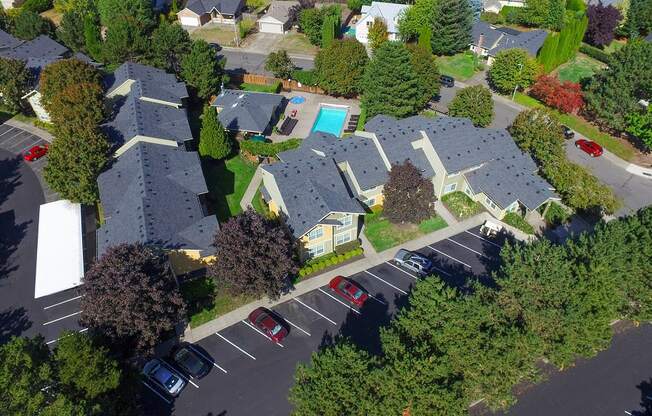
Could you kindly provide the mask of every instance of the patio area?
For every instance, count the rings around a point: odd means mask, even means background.
[[[288,99],[288,103],[285,109],[285,117],[291,117],[297,119],[297,123],[292,132],[288,135],[281,135],[277,133],[273,133],[269,138],[274,142],[279,142],[287,140],[291,138],[304,138],[309,135],[315,122],[322,104],[349,108],[344,123],[344,128],[346,128],[352,115],[360,115],[360,101],[353,99],[347,99],[297,91],[297,92],[282,93]],[[289,101],[294,97],[302,97],[306,100],[300,104],[296,104]],[[279,120],[278,127],[282,125],[284,120]]]

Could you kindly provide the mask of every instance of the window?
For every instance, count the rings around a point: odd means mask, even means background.
[[[485,204],[486,204],[492,208],[492,209],[496,209],[497,207],[495,203],[488,198],[490,197],[485,197]]]
[[[467,184],[465,188],[465,193],[470,196],[473,196],[473,192],[469,186]]]
[[[309,257],[316,257],[322,255],[325,251],[324,247],[324,243],[321,243],[321,244],[313,246],[308,247],[308,251]]]
[[[369,20],[366,22],[366,26],[369,27],[371,26],[373,22],[370,20]]]
[[[323,236],[323,227],[319,226],[316,228],[315,228],[309,232],[308,237],[309,240],[313,240],[319,238]]]
[[[345,243],[351,241],[352,237],[351,236],[351,231],[340,234],[335,235],[335,245],[340,245]]]
[[[352,215],[350,214],[347,215],[338,219],[343,224],[341,225],[336,226],[336,230],[337,230],[350,226],[352,223]]]
[[[444,189],[444,194],[450,193],[456,190],[457,185],[456,183],[453,183],[446,185]]]

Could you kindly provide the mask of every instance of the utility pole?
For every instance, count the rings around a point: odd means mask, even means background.
[[[514,101],[516,91],[517,91],[518,86],[518,82],[517,82],[514,88],[512,96],[512,101]],[[523,65],[523,63],[519,63],[519,69],[518,76],[520,77],[522,71]]]

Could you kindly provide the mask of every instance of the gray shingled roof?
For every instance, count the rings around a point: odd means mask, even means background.
[[[223,89],[221,93],[217,96],[211,105],[215,107],[221,108],[218,115],[219,120],[226,129],[234,131],[260,132],[264,133],[270,130],[272,126],[271,124],[279,114],[285,102],[285,96],[278,94],[252,92],[237,90]]]
[[[472,45],[479,46],[481,34],[483,38],[481,47],[486,49],[490,49],[495,46],[497,42],[503,34],[494,27],[486,22],[482,21],[478,21],[472,25]]]
[[[333,159],[328,157],[322,157],[313,152],[305,152],[302,159],[286,162],[278,162],[271,165],[263,165],[263,169],[273,175],[287,209],[287,222],[295,237],[300,237],[307,232],[331,213],[336,212],[365,214],[364,209],[348,190]]]
[[[118,147],[127,142],[135,136],[140,135],[162,139],[172,140],[180,144],[193,138],[185,110],[141,100],[134,94],[130,94],[121,101],[113,118],[102,127],[112,143]]]
[[[33,90],[39,90],[40,75],[44,68],[52,63],[57,61],[62,58],[56,57],[45,57],[43,58],[28,58],[25,62],[25,66],[29,71],[31,75],[30,83],[29,87]]]
[[[132,85],[131,94],[141,97],[173,103],[180,106],[183,104],[182,100],[188,97],[188,93],[185,84],[177,80],[174,74],[170,74],[160,69],[132,62],[125,62],[112,73],[106,77],[104,81],[106,86],[107,94],[111,94],[114,90],[122,85],[128,80],[139,81],[137,84]]]
[[[12,49],[16,47],[22,43],[22,41],[16,38],[10,34],[2,30],[0,30],[0,49]]]
[[[140,242],[159,246],[168,249],[195,249],[202,250],[202,255],[208,255],[215,251],[212,247],[213,237],[219,226],[215,215],[205,216],[198,195],[208,192],[197,153],[161,145],[141,142],[131,148],[114,161],[110,169],[99,175],[98,180],[99,191],[107,222],[97,231],[98,255],[104,253],[109,246],[121,243]]]
[[[222,14],[235,15],[244,7],[245,0],[189,0],[186,5],[186,8],[194,12],[199,15],[210,13],[214,9]]]
[[[289,20],[290,13],[289,12],[292,8],[301,4],[297,1],[291,0],[282,1],[276,0],[272,0],[271,4],[264,17],[271,17],[279,21],[285,25]]]
[[[478,46],[480,38],[480,34],[484,36],[482,47],[488,50],[489,56],[494,56],[499,52],[506,49],[516,48],[520,48],[525,50],[533,56],[536,56],[547,36],[546,30],[535,30],[524,32],[517,31],[509,28],[499,28],[482,21],[479,21],[473,24],[472,33],[472,44]]]
[[[64,46],[58,43],[46,35],[40,35],[34,39],[24,42],[10,50],[1,51],[0,54],[5,57],[21,60],[25,61],[30,58],[44,58],[63,57],[69,53],[69,50]]]

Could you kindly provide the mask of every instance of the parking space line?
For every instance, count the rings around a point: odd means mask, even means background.
[[[283,348],[285,347],[280,343],[278,342],[275,342],[272,338],[268,336],[245,320],[240,321],[261,335],[271,341],[275,344]]]
[[[171,404],[171,400],[168,399],[161,394],[154,388],[149,385],[149,384],[142,380],[141,379],[141,383],[147,387],[152,391],[160,398],[168,404]]]
[[[337,302],[341,304],[359,315],[361,314],[359,311],[349,305],[348,305],[320,288],[318,288],[319,291],[324,294],[328,296]]]
[[[393,288],[401,293],[405,295],[407,295],[407,292],[403,290],[388,282],[372,273],[367,270],[365,270],[366,273],[384,283]]]
[[[18,153],[23,153],[28,149],[42,141],[39,137],[39,140],[36,141],[22,148]],[[36,161],[37,162],[44,159],[42,158],[41,158]]]
[[[75,300],[79,299],[84,296],[83,295],[79,295],[81,296],[74,297],[70,299],[59,302],[49,306],[42,308],[45,310],[61,305]]]
[[[47,344],[45,345],[49,345],[53,343],[57,342],[63,338],[64,338],[71,335],[69,333],[68,335],[54,339],[45,343]],[[87,329],[89,328],[84,328],[80,330],[79,329],[78,333],[83,333],[89,330]]]
[[[65,316],[43,323],[44,326],[47,325],[57,322],[70,317],[80,314],[82,312],[81,310],[79,311]]]
[[[381,304],[386,306],[389,304],[384,301],[380,299],[377,298],[370,293],[367,292],[368,296],[375,300]]]
[[[181,372],[177,370],[177,374],[185,381],[190,384],[199,389],[199,385],[198,385],[195,383],[189,378],[182,374],[181,373]],[[169,366],[173,367],[175,367],[171,365],[173,364],[167,363]]]
[[[6,144],[14,138],[23,133],[25,132],[21,130],[19,132],[6,139],[3,139],[5,144]],[[10,146],[12,145],[9,145],[6,147]]]
[[[196,349],[191,345],[188,345],[189,348],[196,353],[205,359],[205,360],[209,362],[214,366],[222,371],[226,374],[227,372],[227,370],[226,370],[214,362],[215,361],[211,359]]]
[[[427,247],[434,251],[447,257],[471,269],[472,267],[466,263],[441,251],[429,245]]]
[[[10,129],[6,131],[5,132],[0,134],[0,137],[12,131],[12,130],[16,130],[15,129],[14,127],[10,127]]]
[[[404,273],[411,277],[415,280],[418,280],[418,277],[416,277],[410,273],[387,261],[386,264],[387,264]]]
[[[256,358],[252,355],[247,352],[232,342],[230,341],[222,335],[217,332],[215,334],[234,347],[240,351],[254,360],[256,360]]]
[[[467,230],[465,230],[465,232],[475,237],[492,245],[498,248],[502,248],[502,245],[495,243],[485,238],[475,234]]]
[[[464,248],[481,256],[486,258],[490,258],[489,257],[480,252],[477,251],[464,245],[449,238],[446,239]]]
[[[298,329],[304,333],[309,336],[311,336],[311,334],[297,325],[288,320],[289,319],[283,318],[284,320],[294,327]]]
[[[20,145],[26,141],[31,139],[33,140],[35,136],[28,135],[28,136],[16,142],[9,146],[12,148],[17,147],[15,146]],[[29,145],[26,147],[31,147],[41,139],[37,138],[39,140],[34,141]]]
[[[336,322],[327,317],[311,307],[301,301],[297,298],[294,298],[292,299],[301,304],[312,311],[320,316],[329,322],[334,325],[337,325]]]

